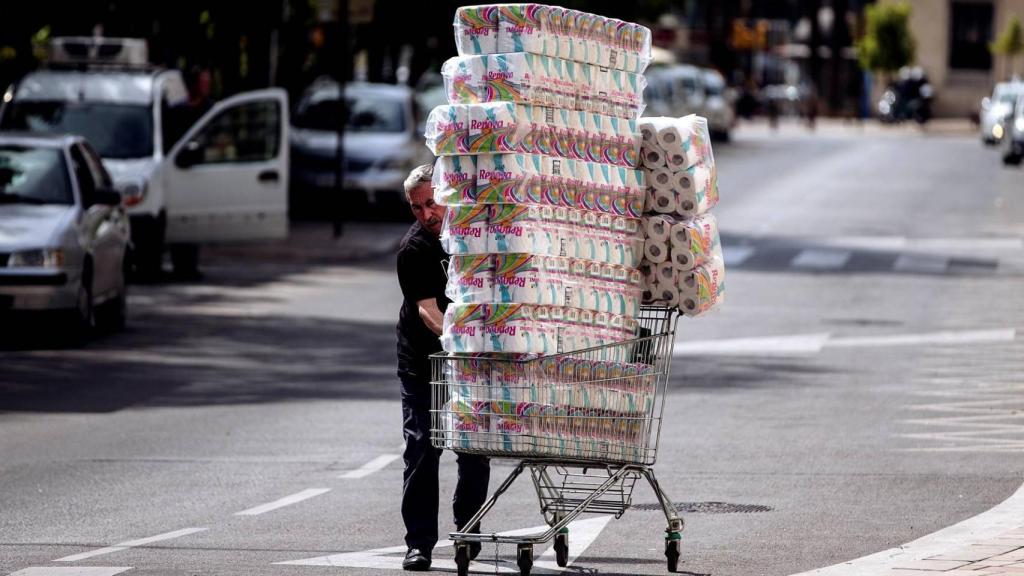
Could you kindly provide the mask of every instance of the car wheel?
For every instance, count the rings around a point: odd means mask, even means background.
[[[93,333],[96,327],[96,317],[91,282],[91,274],[85,274],[78,289],[76,299],[76,306],[73,312],[73,336],[76,341],[82,342],[88,340]]]
[[[1021,164],[1022,160],[1022,156],[1015,154],[1010,153],[1003,156],[1003,164],[1016,166]]]
[[[200,277],[199,268],[199,255],[200,247],[195,244],[181,244],[177,245],[172,245],[170,249],[173,270],[175,277],[182,279],[196,279]]]
[[[108,332],[119,332],[125,330],[127,319],[127,302],[126,293],[124,292],[104,304],[101,318],[99,319],[104,330]]]

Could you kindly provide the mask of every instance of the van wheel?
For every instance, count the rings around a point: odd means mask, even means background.
[[[76,301],[76,306],[73,312],[72,325],[72,338],[78,343],[83,343],[91,337],[96,327],[96,317],[93,298],[91,274],[88,267],[77,292]]]

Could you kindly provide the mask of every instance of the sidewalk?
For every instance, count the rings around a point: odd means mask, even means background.
[[[795,576],[927,576],[931,575],[956,576],[1024,576],[1024,486],[1020,486],[1009,498],[987,511],[903,545],[850,561],[802,573]]]
[[[203,248],[203,261],[208,262],[225,262],[234,261],[325,265],[350,263],[371,260],[396,252],[401,239],[409,227],[409,223],[379,222],[345,222],[342,237],[334,238],[331,224],[327,222],[302,222],[291,222],[288,239],[276,241],[215,245]]]

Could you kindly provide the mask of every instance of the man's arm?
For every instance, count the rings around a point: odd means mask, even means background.
[[[417,301],[419,315],[427,327],[438,336],[442,334],[443,316],[437,304],[436,298],[428,298]]]

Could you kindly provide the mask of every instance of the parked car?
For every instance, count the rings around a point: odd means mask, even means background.
[[[385,196],[401,198],[403,181],[414,166],[432,161],[433,157],[424,144],[419,128],[421,115],[412,89],[405,86],[356,82],[345,85],[344,152],[344,173],[343,188],[346,194],[363,195],[370,204],[377,203]],[[323,205],[332,201],[337,175],[337,129],[339,122],[339,86],[333,81],[319,81],[306,90],[295,111],[291,136],[292,161],[296,199],[304,204]]]
[[[1005,165],[1020,165],[1024,156],[1024,92],[1017,96],[1010,113],[1005,116],[1002,121],[1003,133],[1003,154],[1002,160]]]
[[[1018,95],[1024,93],[1024,81],[996,83],[992,95],[982,99],[981,106],[980,120],[981,138],[984,143],[990,145],[996,145],[1002,140],[1004,133],[1003,121],[1013,110],[1014,103]]]
[[[96,152],[79,136],[38,136],[0,132],[0,312],[57,310],[65,312],[76,335],[87,336],[99,322],[109,328],[118,329],[124,327],[127,311],[126,301],[125,264],[130,232],[129,220],[121,205],[122,199]]]
[[[732,103],[725,97],[726,83],[724,78],[718,71],[710,69],[700,69],[700,84],[702,96],[702,109],[700,114],[707,119],[710,136],[714,139],[728,141],[736,118]]]
[[[82,134],[96,149],[123,196],[132,225],[133,258],[139,271],[152,274],[161,270],[165,248],[169,246],[175,271],[194,272],[198,263],[199,243],[271,239],[287,236],[288,138],[288,109],[285,91],[270,89],[240,94],[215,104],[206,112],[188,107],[188,96],[181,72],[149,66],[144,40],[103,38],[55,38],[47,68],[31,72],[7,90],[0,112],[0,129]]]

